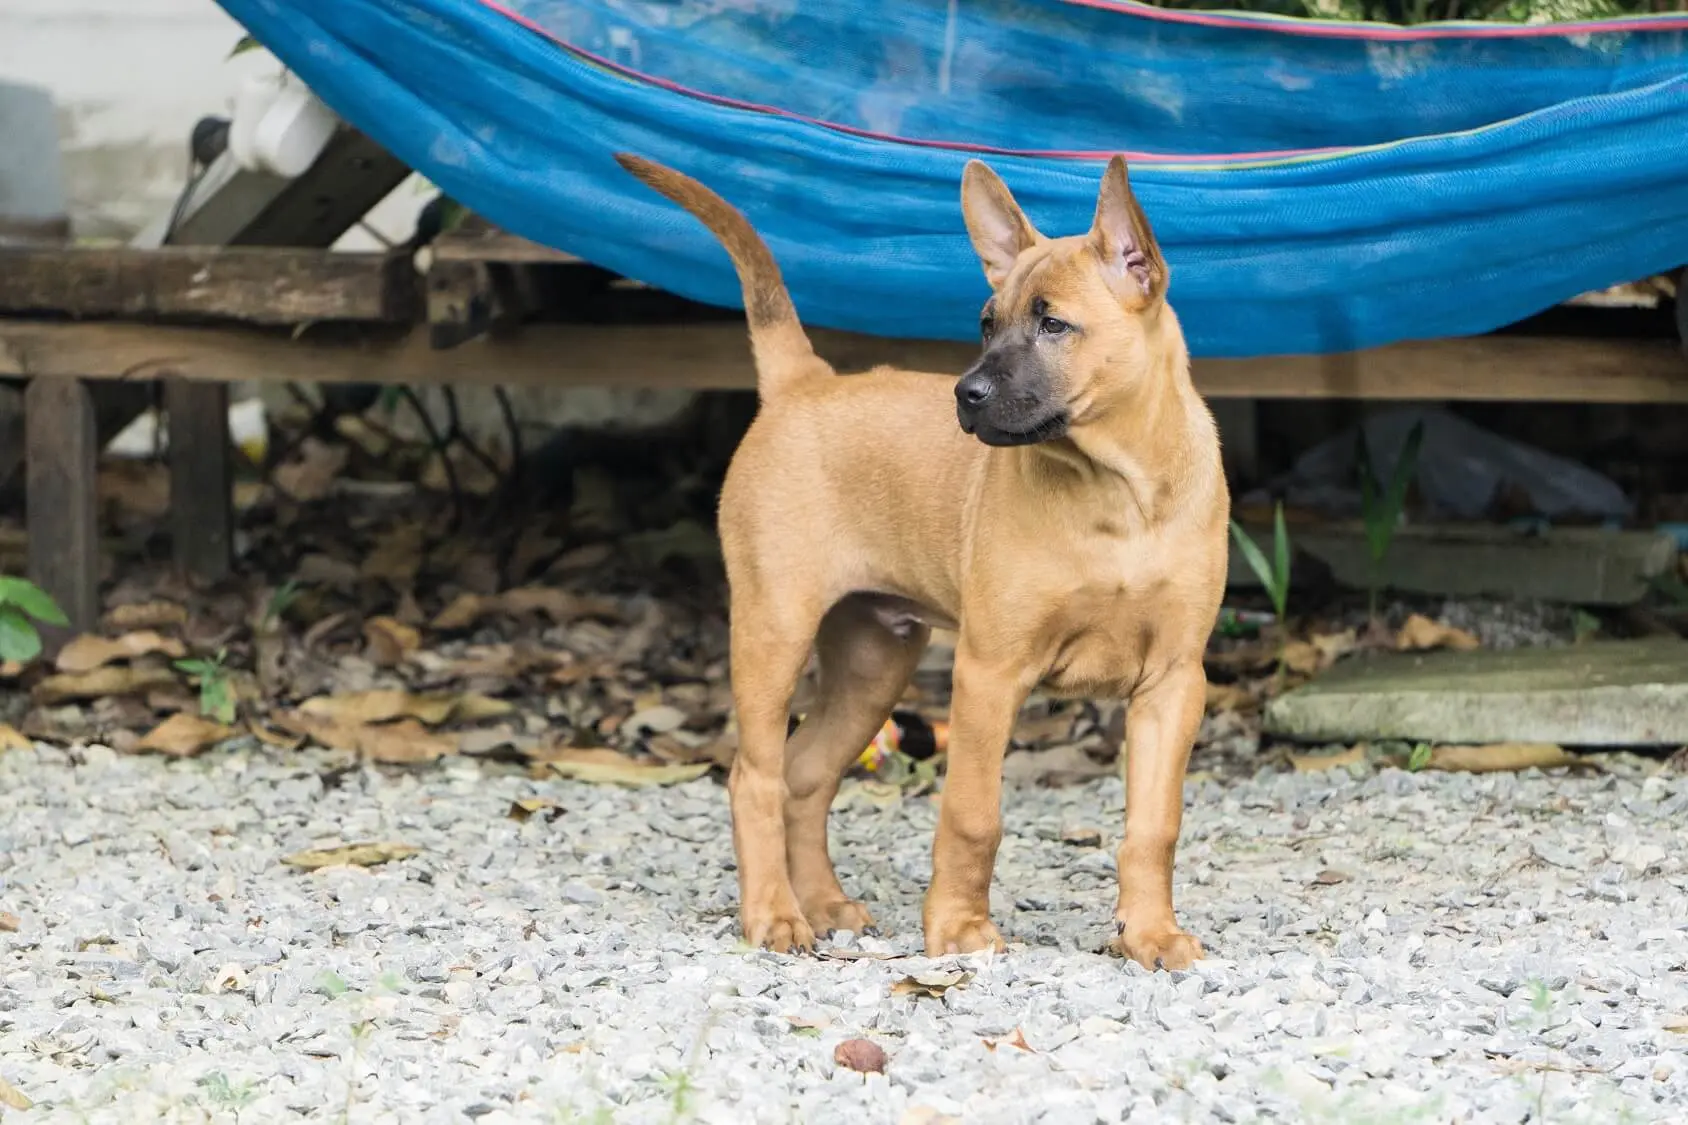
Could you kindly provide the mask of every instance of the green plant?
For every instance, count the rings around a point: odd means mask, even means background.
[[[267,630],[278,624],[281,618],[304,591],[297,579],[289,579],[272,593],[267,603],[261,624],[263,629]]]
[[[1383,584],[1383,564],[1395,531],[1401,521],[1408,489],[1417,469],[1418,452],[1423,439],[1423,423],[1417,421],[1410,431],[1394,465],[1386,492],[1381,490],[1373,471],[1363,425],[1358,431],[1356,456],[1361,494],[1361,503],[1369,560],[1369,614],[1373,621],[1377,620],[1379,592]]]
[[[28,662],[41,653],[42,643],[36,623],[57,626],[69,625],[66,616],[51,597],[34,583],[22,578],[0,575],[0,661]]]
[[[1426,743],[1418,743],[1410,750],[1407,763],[1408,772],[1419,772],[1428,766],[1433,756],[1432,747]]]
[[[248,1082],[233,1083],[224,1072],[214,1071],[196,1080],[196,1084],[214,1106],[232,1109],[238,1121],[239,1112],[256,1097],[257,1092],[252,1083]]]
[[[213,718],[226,725],[232,723],[236,716],[236,700],[229,670],[225,665],[226,649],[219,649],[215,656],[208,659],[197,658],[176,661],[174,667],[196,679],[200,694],[199,706],[201,715]]]
[[[1281,500],[1275,505],[1273,555],[1270,563],[1261,549],[1235,519],[1231,519],[1231,532],[1239,550],[1268,593],[1277,621],[1277,674],[1281,680],[1285,670],[1284,659],[1287,638],[1287,610],[1291,581],[1291,545]]]

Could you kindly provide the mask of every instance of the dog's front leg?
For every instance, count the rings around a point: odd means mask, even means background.
[[[1183,969],[1202,956],[1200,941],[1180,929],[1175,919],[1172,895],[1173,869],[1183,806],[1183,788],[1189,756],[1204,712],[1206,679],[1199,660],[1178,664],[1133,696],[1128,705],[1125,746],[1121,748],[1126,770],[1126,819],[1124,839],[1117,852],[1119,894],[1115,916],[1117,933],[1113,950],[1149,968]]]
[[[1014,722],[1030,688],[1014,668],[1002,664],[1000,656],[985,660],[972,651],[964,635],[957,651],[953,685],[948,763],[934,844],[932,880],[924,904],[925,949],[928,956],[1005,948],[990,918],[989,891],[1001,830],[1002,764]]]

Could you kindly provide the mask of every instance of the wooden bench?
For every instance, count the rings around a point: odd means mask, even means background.
[[[499,231],[472,224],[415,252],[349,253],[270,246],[0,249],[0,376],[25,379],[31,569],[81,629],[96,615],[95,441],[87,381],[162,381],[171,429],[174,555],[185,568],[213,579],[228,571],[231,534],[226,384],[250,380],[338,383],[750,388],[754,378],[742,318],[612,279],[582,262]],[[1688,363],[1677,339],[1579,338],[1511,334],[1399,344],[1357,354],[1195,361],[1193,374],[1200,391],[1214,399],[1516,400],[1603,403],[1688,403]],[[888,339],[815,329],[816,347],[844,371],[885,363],[943,373],[959,372],[977,352],[971,343]],[[576,323],[546,318],[529,282],[538,276],[665,301],[680,317],[666,322]]]

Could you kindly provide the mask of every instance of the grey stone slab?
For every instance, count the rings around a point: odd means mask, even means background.
[[[1591,643],[1557,648],[1385,655],[1343,662],[1310,684],[1272,701],[1265,714],[1265,730],[1274,735],[1312,741],[1399,739],[1452,743],[1537,741],[1576,746],[1688,745],[1688,642],[1669,638]]]
[[[1678,554],[1674,538],[1662,532],[1605,530],[1596,528],[1556,528],[1540,534],[1527,534],[1501,526],[1445,526],[1403,527],[1395,535],[1384,563],[1385,585],[1397,591],[1457,597],[1503,596],[1579,605],[1616,605],[1637,603],[1647,593],[1649,580],[1672,569]],[[1290,531],[1295,548],[1327,563],[1338,582],[1356,589],[1367,589],[1371,567],[1362,526],[1338,524]],[[1228,583],[1238,587],[1258,586],[1258,581],[1239,552],[1232,551]],[[1248,531],[1270,556],[1271,528],[1247,525]]]

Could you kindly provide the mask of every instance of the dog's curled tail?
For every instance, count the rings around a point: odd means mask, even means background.
[[[831,370],[817,355],[800,322],[773,255],[743,214],[715,192],[688,176],[653,161],[621,151],[614,156],[620,166],[654,190],[687,210],[707,227],[727,251],[739,276],[758,378],[758,391],[764,398],[816,373],[831,374]]]

